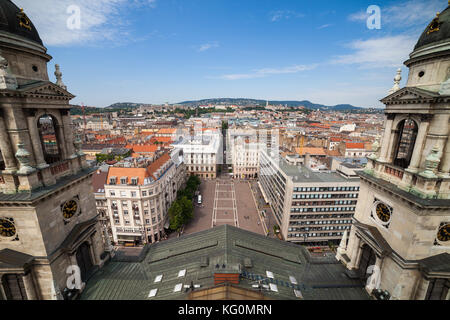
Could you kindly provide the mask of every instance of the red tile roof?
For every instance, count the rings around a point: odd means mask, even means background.
[[[365,149],[364,143],[355,143],[347,142],[346,145],[346,149]]]
[[[133,153],[154,153],[158,150],[158,146],[156,145],[127,145],[126,148],[132,149]]]
[[[138,185],[143,185],[145,179],[150,177],[154,180],[156,180],[155,174],[158,169],[171,159],[167,152],[160,157],[156,160],[151,163],[147,168],[133,168],[111,167],[109,170],[108,176],[107,183],[109,183],[111,177],[117,177],[117,183],[120,183],[120,177],[127,177],[130,184],[132,178],[138,178]]]

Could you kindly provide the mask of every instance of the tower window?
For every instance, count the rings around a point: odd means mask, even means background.
[[[418,75],[420,78],[424,76],[425,74],[425,72],[424,71],[420,71]]]
[[[411,160],[417,136],[418,128],[416,122],[410,119],[406,119],[399,123],[398,130],[398,134],[396,146],[396,150],[394,160],[394,165],[398,166],[402,168],[408,168]]]
[[[57,122],[53,116],[47,114],[40,117],[38,121],[38,125],[39,133],[45,160],[47,164],[52,164],[58,162],[62,160],[61,147],[59,141],[61,141],[61,137],[58,136],[57,127]]]
[[[34,66],[33,64],[32,69],[34,72],[38,72],[39,69],[38,68],[35,64]]]

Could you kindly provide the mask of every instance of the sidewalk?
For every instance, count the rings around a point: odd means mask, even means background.
[[[257,208],[260,215],[261,215],[261,211],[265,211],[265,224],[267,227],[269,234],[270,237],[279,239],[278,238],[274,233],[273,230],[274,225],[278,225],[273,215],[271,207],[267,204],[266,203],[260,190],[259,191],[259,186],[257,185],[257,181],[249,181],[250,184],[252,192],[256,200],[258,208]]]

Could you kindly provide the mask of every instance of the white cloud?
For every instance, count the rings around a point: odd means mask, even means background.
[[[271,17],[271,21],[274,22],[284,19],[299,18],[301,18],[305,16],[304,14],[293,11],[287,10],[277,10],[279,11],[274,11],[270,13]]]
[[[402,1],[390,6],[380,6],[381,10],[382,29],[385,24],[389,26],[406,28],[418,26],[423,27],[423,25],[428,23],[435,16],[437,11],[445,9],[442,0],[411,0],[407,1]],[[369,14],[364,10],[352,14],[347,18],[352,21],[366,21],[370,14]]]
[[[364,40],[358,40],[354,41],[348,45],[354,52],[350,54],[338,56],[330,62],[336,64],[360,64],[362,68],[395,67],[401,66],[402,62],[408,58],[409,53],[411,53],[417,40],[416,37],[403,35],[396,36],[389,36]]]
[[[316,29],[320,29],[318,30],[326,28],[333,26],[333,24],[325,24],[320,26]]]
[[[76,0],[78,1],[70,0],[16,0],[15,3],[24,10],[33,22],[37,29],[45,45],[56,46],[65,46],[75,44],[94,44],[99,41],[123,41],[123,37],[130,38],[129,23],[123,17],[124,10],[131,7],[142,7],[146,6],[151,8],[155,6],[157,0]],[[73,5],[78,6],[80,10],[80,28],[71,30],[67,25],[67,21],[73,13],[68,11],[68,8]]]
[[[210,43],[206,43],[201,45],[198,49],[199,53],[200,52],[206,51],[210,49],[219,47],[219,43],[217,42],[212,42]]]
[[[234,74],[228,74],[220,76],[219,79],[230,80],[237,80],[246,79],[261,78],[265,77],[269,75],[280,74],[292,74],[301,72],[311,70],[317,67],[315,63],[314,65],[296,65],[287,67],[279,68],[269,68],[257,69],[250,73]]]

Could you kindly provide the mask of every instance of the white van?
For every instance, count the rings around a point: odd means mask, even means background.
[[[202,204],[202,196],[200,195],[198,195],[198,204]]]

